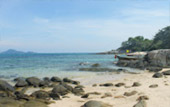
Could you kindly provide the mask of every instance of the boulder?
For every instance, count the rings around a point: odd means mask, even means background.
[[[48,107],[46,104],[40,101],[34,100],[32,100],[27,102],[22,106],[25,107]]]
[[[49,94],[52,99],[55,100],[60,100],[60,98],[59,94],[55,93],[53,93],[53,92]]]
[[[55,76],[51,78],[51,81],[54,82],[62,82],[62,80],[58,77]]]
[[[40,90],[38,91],[37,91],[31,94],[31,96],[32,96],[38,99],[48,99],[46,100],[50,99],[49,93],[45,91]]]
[[[158,72],[162,70],[162,67],[149,67],[145,68],[150,71],[148,72]]]
[[[21,107],[21,106],[23,103],[13,99],[14,98],[5,97],[4,98],[0,98],[0,107]],[[32,107],[34,106],[29,106]],[[28,107],[28,106],[27,105],[27,107]]]
[[[148,52],[148,53],[145,57],[145,59],[147,62],[149,66],[164,67],[170,67],[170,49],[159,49],[161,50],[156,50]]]
[[[19,78],[16,78],[12,81],[17,81],[15,82],[22,80],[24,81],[26,79],[23,77],[17,77]]]
[[[75,88],[74,88],[72,92],[74,94],[78,96],[84,95],[84,90],[80,88],[81,89]]]
[[[170,70],[162,72],[164,76],[165,75],[170,75]]]
[[[13,91],[11,92],[15,91],[14,87],[7,82],[6,81],[0,80],[0,91]]]
[[[69,93],[67,92],[69,92],[67,88],[66,88],[62,85],[58,85],[54,87],[52,91],[52,95],[53,94],[65,95]]]
[[[61,83],[61,85],[65,87],[68,91],[72,92],[73,91],[73,87],[65,83]]]
[[[17,100],[21,100],[22,99],[28,101],[30,99],[29,96],[21,92],[17,91],[16,90],[15,95]]]
[[[99,101],[91,100],[87,102],[81,107],[112,107],[112,106]]]
[[[163,77],[162,73],[156,73],[151,77],[155,78],[159,78]]]
[[[50,82],[48,81],[42,81],[39,83],[39,87],[48,87],[50,84]]]
[[[38,87],[41,81],[39,78],[35,77],[28,77],[30,78],[26,78],[26,83],[27,81],[28,85],[36,87]]]
[[[23,87],[28,86],[28,83],[24,80],[18,80],[16,84],[15,83],[15,87]]]

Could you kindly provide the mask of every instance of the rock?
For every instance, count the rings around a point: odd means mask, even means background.
[[[101,65],[97,63],[95,64],[94,64],[90,67],[99,67]]]
[[[160,67],[147,67],[146,69],[150,71],[148,72],[158,72],[162,70],[162,68]]]
[[[84,86],[80,85],[79,85],[74,88],[82,88],[80,89],[86,88]]]
[[[137,101],[144,100],[149,100],[149,97],[147,96],[140,96],[137,100]]]
[[[158,84],[153,84],[148,87],[150,88],[157,88],[158,86]]]
[[[95,87],[98,85],[96,84],[91,85],[94,87]]]
[[[125,85],[125,83],[119,83],[115,84],[116,87],[120,87]]]
[[[44,76],[43,81],[51,82],[49,77],[45,77]]]
[[[24,81],[25,81],[25,78],[23,77],[20,77],[16,78],[12,81],[16,81],[16,82],[21,80]]]
[[[56,77],[52,77],[51,80],[53,82],[62,82],[62,80],[58,77],[54,76]]]
[[[84,90],[82,89],[74,88],[72,92],[74,92],[72,93],[79,96],[84,95]]]
[[[140,100],[138,103],[133,106],[134,107],[146,107],[146,103],[145,100]]]
[[[88,98],[89,96],[89,94],[85,94],[80,97],[82,98]]]
[[[73,87],[65,83],[64,83],[59,84],[65,87],[65,88],[71,92],[73,91]]]
[[[30,78],[26,78],[26,83],[27,81],[28,85],[36,87],[38,87],[41,81],[39,78],[35,77],[28,77]]]
[[[105,93],[101,98],[112,97],[112,94],[108,92],[109,93]]]
[[[156,73],[151,77],[155,78],[159,78],[163,77],[162,73]]]
[[[52,99],[53,97],[53,100],[60,100],[60,98],[59,94],[55,93],[54,94],[53,92],[49,94]]]
[[[22,79],[18,80],[16,84],[15,83],[15,87],[24,87],[28,86],[28,83],[24,80],[20,80]]]
[[[132,86],[133,87],[138,87],[142,85],[138,82],[134,82]]]
[[[72,83],[73,83],[73,80],[67,78],[63,78],[63,82]]]
[[[109,105],[99,101],[91,100],[87,102],[81,107],[113,107]]]
[[[69,93],[67,92],[69,92],[67,88],[66,88],[62,85],[58,85],[54,87],[52,91],[52,95],[53,94],[65,95]]]
[[[31,94],[31,96],[32,96],[38,99],[45,99],[49,100],[50,98],[49,93],[45,91],[40,90],[38,91],[37,91]]]
[[[114,85],[111,83],[106,83],[104,84],[100,84],[100,86],[110,87]]]
[[[148,52],[148,53],[145,57],[146,62],[147,60],[147,65],[149,66],[164,67],[170,67],[170,49],[159,49],[161,50],[156,50]]]
[[[119,73],[121,72],[116,69],[106,68],[105,68],[91,67],[93,68],[80,68],[79,71],[89,71],[102,72],[108,71],[109,72],[114,72]]]
[[[124,96],[131,96],[136,94],[137,92],[138,91],[134,91],[130,92],[126,92],[125,91]]]
[[[88,65],[88,63],[86,62],[83,62],[79,63],[79,65],[84,66],[84,65]]]
[[[73,81],[72,84],[77,85],[81,84],[80,83],[79,81]]]
[[[21,100],[22,99],[28,101],[30,99],[29,96],[21,92],[17,91],[15,92],[16,98],[17,100]]]
[[[25,107],[47,107],[47,105],[45,103],[35,100],[36,101],[32,100],[27,102],[22,106]]]
[[[13,91],[11,92],[15,91],[14,87],[12,86],[8,83],[6,81],[0,80],[0,91]]]
[[[165,75],[170,75],[170,70],[162,72],[164,76]]]
[[[71,98],[68,96],[62,96],[62,98]]]
[[[21,106],[23,103],[13,99],[14,98],[5,97],[4,98],[0,98],[0,107],[21,107]],[[31,107],[31,106],[30,105],[30,107]]]
[[[90,92],[86,94],[93,95],[101,95],[101,93],[97,92]]]
[[[48,87],[50,84],[50,82],[48,81],[42,81],[39,83],[39,87]]]

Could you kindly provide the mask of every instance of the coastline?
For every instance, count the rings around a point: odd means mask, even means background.
[[[49,105],[49,107],[54,107],[58,106],[67,107],[79,107],[83,105],[86,102],[90,100],[103,101],[101,102],[106,103],[113,106],[114,107],[133,107],[137,102],[136,100],[141,96],[146,96],[150,99],[146,100],[146,102],[148,107],[167,107],[170,105],[169,101],[170,99],[169,94],[169,90],[170,88],[168,83],[170,82],[170,77],[166,76],[165,76],[161,78],[154,78],[152,77],[154,73],[152,73],[145,71],[145,72],[138,74],[127,74],[123,77],[115,80],[111,80],[104,83],[111,83],[115,84],[120,83],[125,83],[125,86],[119,87],[114,87],[116,86],[110,87],[102,87],[98,85],[99,86],[94,87],[91,85],[84,85],[85,87],[84,89],[86,93],[91,92],[97,92],[101,94],[102,95],[91,95],[87,98],[81,98],[80,96],[76,96],[72,94],[67,94],[69,95],[67,96],[71,98],[63,98],[62,100],[55,101],[55,103]],[[137,91],[137,94],[130,96],[124,96],[125,91],[126,92],[130,92],[132,91]],[[142,85],[138,87],[132,87],[132,86],[134,82],[138,82]],[[100,98],[106,93],[111,93],[112,96],[104,98]],[[149,88],[150,84],[151,86],[153,84],[158,84],[158,87],[154,88]],[[165,68],[167,69],[163,69],[161,72],[168,70],[170,70],[170,68]]]

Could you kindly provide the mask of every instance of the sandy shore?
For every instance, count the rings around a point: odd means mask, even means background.
[[[102,94],[100,95],[91,95],[87,98],[81,98],[81,96],[76,96],[72,94],[66,95],[68,96],[71,98],[62,98],[62,100],[55,101],[55,103],[49,105],[49,107],[79,107],[83,105],[86,102],[90,100],[94,100],[101,101],[108,104],[112,105],[114,107],[132,107],[137,103],[136,99],[137,100],[139,96],[148,96],[149,100],[146,100],[147,106],[148,107],[170,107],[170,84],[169,86],[170,81],[170,77],[165,77],[165,76],[161,78],[152,78],[152,77],[154,73],[144,72],[140,74],[127,74],[123,77],[120,79],[114,80],[110,80],[103,83],[111,83],[116,84],[121,82],[126,84],[125,86],[119,87],[111,86],[113,87],[102,87],[98,85],[99,86],[94,87],[91,85],[85,85],[85,87],[84,89],[86,93],[91,92],[98,92]],[[125,91],[126,92],[130,92],[132,91],[137,91],[137,94],[130,96],[124,96]],[[138,82],[142,85],[138,87],[132,87],[132,85],[134,82]],[[100,98],[106,93],[111,93],[112,97]],[[153,84],[158,84],[158,87],[154,88],[149,88],[150,84],[151,86]],[[163,71],[166,70],[170,70],[168,69],[164,69]]]

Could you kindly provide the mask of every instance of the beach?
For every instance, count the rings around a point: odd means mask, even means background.
[[[94,87],[91,85],[85,85],[85,87],[84,89],[86,93],[93,92],[97,92],[101,94],[102,95],[89,95],[89,97],[87,98],[81,98],[81,96],[76,96],[72,94],[67,95],[71,98],[64,98],[61,100],[55,101],[55,103],[49,105],[49,107],[79,107],[81,106],[88,101],[91,100],[101,101],[110,105],[113,107],[132,107],[138,102],[137,99],[141,96],[147,96],[148,98],[146,101],[147,107],[169,107],[170,105],[170,97],[169,92],[170,88],[169,84],[170,80],[170,77],[166,76],[165,76],[161,78],[154,78],[152,77],[154,73],[152,73],[145,71],[145,72],[138,74],[127,74],[123,77],[119,79],[105,82],[106,83],[113,83],[114,85],[118,83],[125,83],[125,86],[118,87],[114,86],[108,87],[100,87],[98,83],[96,87]],[[131,91],[135,91],[137,92],[135,95],[127,96],[124,95],[125,92],[133,92]],[[142,85],[137,87],[132,87],[132,86],[134,82],[138,82]],[[110,93],[112,95],[105,97],[107,98],[100,98],[106,93]],[[152,88],[148,87],[151,85],[152,85],[157,83],[158,87]],[[168,70],[170,70],[170,69],[165,68],[167,69],[163,69],[161,72]]]

